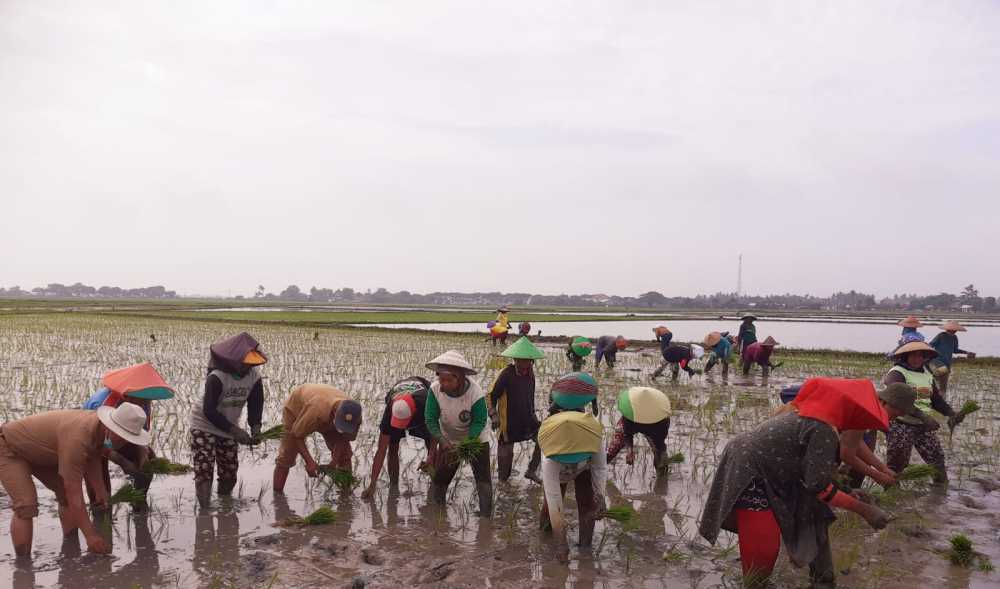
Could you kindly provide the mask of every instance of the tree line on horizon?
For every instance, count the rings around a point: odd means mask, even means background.
[[[567,307],[677,309],[725,309],[748,308],[776,310],[825,310],[858,311],[881,310],[999,312],[996,296],[981,297],[974,285],[968,284],[959,294],[943,293],[930,295],[900,294],[878,299],[873,295],[854,291],[836,293],[828,297],[795,294],[747,295],[738,296],[734,293],[719,293],[689,297],[669,297],[657,291],[650,291],[633,297],[601,294],[545,295],[526,293],[479,292],[468,293],[454,292],[413,293],[406,290],[392,292],[384,288],[363,291],[347,288],[334,289],[313,287],[305,292],[296,285],[290,285],[275,295],[260,284],[251,296],[238,295],[230,300],[312,303],[427,305],[501,305]],[[0,289],[0,298],[94,298],[175,299],[183,297],[161,285],[130,289],[109,286],[93,287],[78,282],[71,285],[53,283],[26,291],[17,286]]]

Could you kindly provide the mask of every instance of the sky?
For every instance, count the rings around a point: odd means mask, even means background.
[[[0,285],[28,288],[54,282],[133,287],[162,284],[183,294],[251,294],[259,284],[276,293],[289,284],[330,288],[636,294],[650,290],[678,296],[736,290],[737,256],[743,254],[743,292],[828,294],[849,288],[877,294],[956,292],[973,282],[983,295],[1000,295],[1000,34],[1000,3],[991,1],[723,2],[247,2],[65,2],[5,0],[0,9]]]

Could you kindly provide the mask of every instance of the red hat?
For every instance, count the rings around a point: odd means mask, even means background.
[[[391,427],[399,429],[406,429],[410,423],[416,411],[416,403],[411,393],[405,393],[395,397],[391,405],[391,418],[390,423]]]
[[[852,430],[870,430],[875,429],[887,431],[889,427],[888,415],[880,402],[874,386],[870,380],[861,379],[811,378],[804,383],[795,399],[791,403],[797,408],[799,416],[812,418],[826,423],[839,431]]]

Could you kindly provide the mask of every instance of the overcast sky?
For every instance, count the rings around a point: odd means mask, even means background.
[[[983,295],[1000,295],[1000,3],[996,2],[506,2],[60,2],[3,0],[0,14],[0,286],[34,287],[55,281],[133,287],[161,283],[182,293],[251,294],[258,283],[277,293],[289,284],[332,287],[635,294],[652,289],[673,295],[735,290],[738,253],[744,253],[744,291],[825,293],[852,288],[874,293],[951,291],[974,282]]]

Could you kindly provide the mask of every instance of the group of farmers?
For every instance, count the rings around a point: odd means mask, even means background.
[[[934,470],[937,482],[946,480],[946,467],[931,408],[946,416],[951,429],[965,418],[945,401],[948,374],[955,354],[971,354],[959,348],[956,333],[966,328],[950,320],[930,345],[924,342],[916,318],[908,318],[880,392],[867,380],[812,378],[793,391],[791,401],[761,427],[730,439],[720,459],[700,522],[700,534],[714,544],[722,528],[737,533],[744,576],[751,584],[767,581],[783,541],[794,565],[809,565],[813,583],[832,586],[834,575],[828,532],[833,507],[856,512],[878,529],[887,525],[885,513],[836,481],[838,464],[850,469],[855,486],[866,476],[887,487],[909,462],[913,447]],[[539,525],[555,533],[558,559],[565,562],[569,555],[563,499],[567,485],[573,482],[578,509],[580,546],[591,544],[595,522],[606,514],[608,465],[625,449],[627,465],[635,462],[634,436],[642,433],[652,448],[656,472],[664,471],[671,412],[669,396],[654,387],[632,386],[617,395],[618,419],[608,442],[598,418],[598,381],[582,369],[592,343],[575,337],[565,352],[573,368],[550,385],[544,420],[538,418],[534,364],[546,355],[524,335],[500,353],[510,361],[486,391],[472,378],[478,371],[456,350],[444,352],[426,364],[434,379],[414,375],[395,382],[384,397],[377,448],[362,498],[374,496],[383,465],[388,463],[390,489],[399,489],[399,442],[408,435],[423,439],[427,454],[419,468],[431,474],[430,502],[444,504],[456,472],[467,462],[474,477],[481,517],[490,517],[494,509],[490,443],[495,429],[498,478],[502,483],[512,476],[515,444],[531,444],[531,456],[523,477],[542,485],[544,496]],[[33,518],[39,514],[34,477],[55,493],[64,535],[83,533],[89,550],[100,553],[110,551],[87,512],[82,490],[86,486],[92,509],[109,507],[109,461],[119,465],[139,490],[148,487],[153,401],[173,398],[174,391],[148,362],[104,374],[101,388],[78,409],[50,411],[5,423],[0,430],[0,479],[12,505],[11,537],[18,557],[30,556]],[[210,506],[214,478],[218,495],[231,495],[237,480],[240,446],[260,443],[264,400],[260,369],[269,359],[252,335],[244,333],[211,344],[202,402],[194,405],[190,417],[190,446],[197,501]],[[362,424],[362,405],[341,390],[326,384],[303,384],[291,390],[282,407],[282,431],[273,473],[273,492],[283,494],[290,471],[301,457],[307,476],[318,477],[324,468],[352,471],[352,444]],[[725,377],[733,349],[739,350],[745,374],[755,364],[769,370],[774,338],[756,341],[754,317],[744,317],[737,336],[711,331],[700,345],[676,345],[667,326],[654,328],[664,361],[653,377],[670,367],[674,378],[709,350],[705,371],[720,363]],[[605,336],[596,341],[596,364],[614,365],[617,353],[629,345],[623,337]],[[306,443],[312,433],[321,433],[332,457],[322,468]],[[886,433],[888,452],[884,463],[873,453],[876,431]]]

